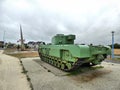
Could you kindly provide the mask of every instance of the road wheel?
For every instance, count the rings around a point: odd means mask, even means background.
[[[60,68],[60,62],[58,62],[57,67]]]
[[[62,62],[61,67],[61,69],[64,70],[65,68],[65,66]]]
[[[55,60],[54,62],[54,66],[57,66],[57,62]]]
[[[52,66],[54,64],[52,59],[51,62]]]
[[[66,63],[67,68],[69,71],[72,67],[71,63]]]

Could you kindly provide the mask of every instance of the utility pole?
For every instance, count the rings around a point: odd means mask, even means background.
[[[20,38],[21,44],[21,51],[24,51],[25,49],[23,36],[21,24],[20,27],[20,36],[21,40]]]
[[[114,33],[116,32],[112,31],[111,34],[112,32],[112,59],[114,59]]]

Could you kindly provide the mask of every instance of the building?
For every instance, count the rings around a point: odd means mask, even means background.
[[[31,41],[29,42],[27,43],[29,44],[27,44],[29,48],[36,50],[38,49],[38,46],[42,43],[38,41],[37,42]]]

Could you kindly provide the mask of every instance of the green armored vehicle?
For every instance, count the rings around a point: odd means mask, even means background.
[[[84,65],[91,66],[99,64],[106,58],[107,58],[107,55],[111,53],[111,51],[110,47],[106,46],[101,46],[85,45],[76,45],[74,44],[75,36],[76,35],[70,35],[58,34],[52,38],[52,43],[48,45],[44,45],[44,44],[39,46],[38,51],[39,54],[41,59],[42,60],[55,66],[65,71],[70,71],[78,69],[79,67]]]

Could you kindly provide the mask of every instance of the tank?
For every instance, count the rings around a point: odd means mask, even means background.
[[[91,66],[99,64],[104,60],[105,60],[106,57],[107,59],[107,54],[108,56],[111,52],[111,48],[109,46],[105,46],[97,45],[99,46],[87,45],[78,45],[74,44],[74,41],[76,37],[74,36],[76,35],[69,34],[71,35],[58,34],[56,35],[52,38],[52,43],[50,44],[44,45],[46,44],[39,45],[38,50],[39,55],[42,61],[44,61],[52,65],[65,71],[72,71],[77,69],[81,67],[82,66]]]

